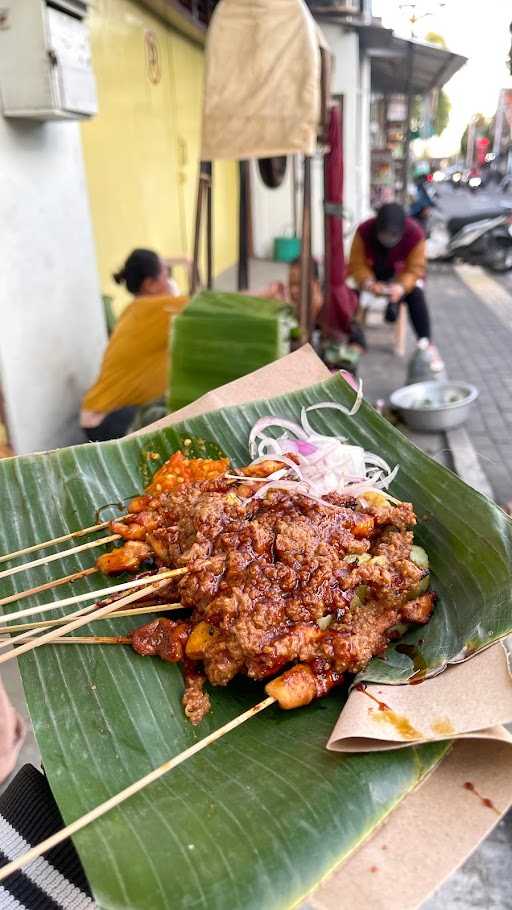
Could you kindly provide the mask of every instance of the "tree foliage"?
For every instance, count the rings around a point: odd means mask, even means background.
[[[438,96],[436,110],[433,123],[434,135],[440,136],[446,127],[447,127],[451,110],[451,102],[445,91],[441,89]]]
[[[423,96],[415,96],[413,100],[411,111],[411,131],[415,134],[421,135],[424,138],[429,138],[433,135],[439,136],[447,126],[451,109],[451,103],[446,93],[441,89],[437,95],[430,134],[426,135],[425,113]]]
[[[443,36],[435,32],[432,31],[427,33],[425,37],[425,41],[431,44],[437,45],[445,50],[447,47],[446,42]]]
[[[491,141],[491,120],[487,119],[481,112],[474,115],[473,120],[475,127],[475,138],[486,137]],[[470,124],[468,123],[461,138],[461,153],[465,156],[467,152],[468,138]]]
[[[424,138],[429,138],[433,135],[440,136],[448,124],[451,108],[451,103],[445,91],[442,88],[437,94],[431,127],[432,132],[428,135],[425,135],[425,115],[423,100],[423,96],[415,96],[412,106],[411,115],[411,128],[413,133],[423,134]],[[428,32],[425,37],[425,41],[440,47],[446,50],[446,42],[442,36],[435,32]]]

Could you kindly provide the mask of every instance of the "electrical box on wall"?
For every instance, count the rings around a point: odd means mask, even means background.
[[[96,85],[91,60],[88,30],[84,20],[87,10],[87,0],[0,0],[0,94],[4,116],[42,120],[84,119],[93,116],[97,111]]]

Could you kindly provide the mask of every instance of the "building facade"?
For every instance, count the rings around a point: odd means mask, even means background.
[[[120,307],[127,301],[123,291],[112,282],[111,276],[134,246],[148,246],[169,257],[190,255],[196,192],[205,32],[214,3],[204,0],[185,2],[174,0],[89,0],[60,0],[47,6],[45,0],[11,0],[1,37],[7,40],[24,12],[24,39],[29,46],[40,16],[57,7],[70,14],[69,23],[72,27],[86,6],[99,105],[97,115],[81,123],[75,119],[45,120],[45,115],[0,117],[0,173],[3,179],[0,209],[5,238],[0,300],[0,391],[8,434],[0,428],[1,445],[8,441],[17,453],[31,452],[84,440],[77,423],[81,397],[96,376],[107,339],[101,295],[110,295]],[[228,268],[236,260],[238,171],[234,163],[216,165],[214,200],[216,273]],[[13,78],[27,78],[23,61],[12,60],[9,72],[0,60],[0,88]],[[178,282],[184,285],[186,275],[177,273]]]
[[[86,173],[102,292],[121,300],[122,296],[110,277],[132,248],[139,246],[151,247],[170,257],[191,255],[198,165],[199,160],[204,48],[143,4],[131,0],[94,0],[89,20],[93,62],[98,88],[99,114],[81,127]],[[217,273],[232,265],[237,255],[238,170],[234,162],[216,164],[214,177],[215,269]],[[178,283],[184,286],[185,274],[177,273]]]
[[[0,426],[0,446],[9,441],[18,454],[81,441],[78,416],[81,397],[96,375],[107,338],[102,295],[111,297],[119,310],[129,298],[110,278],[133,247],[147,246],[170,258],[190,255],[192,251],[200,135],[205,34],[216,0],[5,0],[0,33],[0,86],[7,116],[0,116],[0,173],[3,179],[0,209],[5,237],[0,303],[0,392],[9,440]],[[435,83],[439,71],[445,79],[459,64],[438,48],[411,48],[412,42],[399,41],[371,17],[370,0],[309,0],[308,5],[320,25],[333,59],[332,89],[334,101],[343,105],[345,226],[347,235],[370,212],[370,108],[372,93],[419,92]],[[300,162],[294,172],[289,158],[284,180],[272,190],[263,181],[257,163],[251,162],[251,250],[256,257],[271,258],[275,237],[294,233],[300,218]],[[237,261],[239,173],[237,162],[219,162],[214,167],[214,273],[219,276]],[[73,100],[88,81],[89,53],[80,23],[86,11],[99,112],[79,123],[73,113]],[[323,158],[320,150],[313,163],[313,254],[323,256]],[[65,23],[62,45],[38,54],[32,49],[41,18]],[[62,110],[26,111],[27,98],[52,84]],[[7,86],[24,99],[15,113],[6,110]],[[83,114],[94,110],[93,90],[82,97]],[[69,53],[69,42],[79,33],[80,60]],[[10,36],[23,19],[24,35],[14,48]],[[65,92],[56,75],[67,55]],[[45,69],[30,81],[26,67],[32,62]],[[186,288],[186,275],[177,271],[178,284]]]

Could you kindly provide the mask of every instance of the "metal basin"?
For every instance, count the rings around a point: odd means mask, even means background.
[[[451,429],[464,423],[468,417],[472,407],[479,394],[478,389],[469,383],[450,381],[425,381],[402,387],[391,394],[390,399],[392,407],[397,410],[404,421],[409,427],[420,431],[435,432]]]

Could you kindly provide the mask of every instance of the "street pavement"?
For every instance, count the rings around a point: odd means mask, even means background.
[[[480,397],[467,429],[482,466],[492,487],[496,501],[502,505],[512,498],[512,372],[510,368],[512,351],[512,272],[502,276],[491,275],[480,269],[468,266],[451,268],[439,266],[431,268],[428,287],[435,327],[435,336],[451,377],[464,379],[480,387]],[[511,910],[512,896],[509,885],[512,873],[512,811],[510,811],[469,859],[424,906],[422,910]],[[488,209],[501,202],[512,204],[512,197],[495,192],[483,192],[461,202],[441,197],[441,205],[452,215]],[[463,189],[452,194],[471,195]]]
[[[449,378],[466,381],[476,386],[480,394],[466,428],[497,502],[502,506],[512,500],[512,330],[512,272],[504,275],[495,275],[475,266],[440,263],[431,263],[428,270],[426,292],[432,319],[434,340],[445,362]],[[414,347],[414,339],[409,326],[405,361],[393,354],[392,327],[381,326],[368,332],[369,352],[361,361],[360,374],[363,378],[367,397],[374,401],[379,398],[387,398],[392,390],[406,383],[406,365]],[[465,189],[453,190],[445,188],[438,194],[439,207],[447,217],[490,209],[504,202],[512,204],[512,196],[505,196],[493,190],[474,194]],[[441,438],[426,438],[418,443],[433,456]]]
[[[445,360],[450,378],[465,380],[479,387],[480,397],[466,428],[499,504],[506,505],[512,498],[512,372],[510,368],[512,353],[512,273],[497,275],[476,267],[464,265],[454,266],[432,265],[427,286],[434,322],[435,339]],[[453,190],[443,187],[438,196],[439,207],[448,217],[512,205],[512,193],[505,194],[494,187],[473,192],[465,189]]]
[[[478,267],[432,264],[429,269],[426,285],[426,293],[432,319],[434,339],[444,360],[449,378],[468,382],[478,387],[480,396],[465,427],[498,503],[504,506],[512,497],[512,373],[510,366],[512,355],[512,291]],[[413,335],[409,327],[405,360],[393,354],[391,327],[381,326],[368,331],[369,353],[362,359],[360,370],[364,383],[366,396],[372,400],[387,398],[393,389],[405,384],[407,361],[414,347]],[[427,437],[419,443],[430,455],[435,455],[441,437]]]
[[[512,371],[510,367],[512,356],[512,273],[502,276],[491,275],[479,267],[442,264],[432,264],[427,273],[426,292],[433,323],[434,339],[444,359],[449,377],[470,382],[478,387],[480,396],[466,429],[498,503],[502,505],[512,499]],[[512,810],[456,873],[423,905],[422,910],[512,910],[512,894],[509,883],[512,876]],[[366,396],[372,400],[387,397],[392,390],[406,381],[406,362],[414,347],[414,338],[409,327],[405,361],[393,354],[392,329],[383,325],[368,331],[369,351],[361,362],[360,375],[364,378]],[[492,208],[500,198],[494,193],[473,196],[463,189],[440,201],[448,216]],[[413,440],[434,457],[442,461],[447,455],[442,449],[442,436],[434,435]]]

